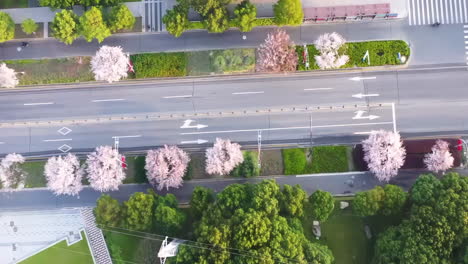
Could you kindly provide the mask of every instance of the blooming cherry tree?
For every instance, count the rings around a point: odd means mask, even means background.
[[[129,61],[129,55],[123,52],[121,47],[102,46],[96,53],[93,57],[91,61],[91,68],[95,76],[95,80],[101,80],[106,81],[110,83],[118,81],[122,78],[128,77],[127,76]]]
[[[231,143],[230,139],[224,139],[216,138],[216,140],[213,147],[206,150],[206,172],[210,174],[217,174],[224,175],[229,173],[238,165],[243,162],[243,155],[240,149],[240,145],[236,143]]]
[[[0,164],[0,182],[3,188],[9,190],[19,189],[23,188],[25,183],[26,175],[20,167],[20,165],[25,162],[25,158],[22,155],[13,153],[14,154],[9,154],[3,159]]]
[[[326,33],[322,35],[314,42],[316,49],[320,51],[320,55],[316,55],[315,58],[317,65],[322,69],[333,69],[341,67],[349,61],[349,56],[341,54],[339,54],[339,50],[347,41],[339,34],[335,32],[331,33]]]
[[[86,162],[87,166],[86,170],[88,175],[88,179],[92,188],[102,192],[117,190],[119,186],[125,178],[125,173],[122,164],[122,158],[123,156],[118,153],[118,150],[114,149],[110,146],[101,146],[96,148],[96,151],[88,155]]]
[[[454,162],[454,158],[449,150],[449,142],[441,140],[437,140],[435,144],[432,148],[432,152],[425,155],[424,162],[428,170],[433,171],[437,173],[440,171],[444,172],[452,167]]]
[[[182,186],[183,178],[190,159],[186,152],[175,146],[166,146],[155,150],[149,150],[146,157],[146,163],[145,168],[147,172],[147,177],[150,183],[155,186],[160,190],[164,188],[169,189],[170,187],[177,188]]]
[[[69,153],[65,156],[53,157],[49,158],[44,168],[44,174],[47,180],[47,186],[54,194],[59,195],[77,195],[81,191],[83,187],[81,182],[83,177],[84,172],[83,168],[81,168],[79,159],[73,154]]]
[[[0,87],[9,88],[13,88],[17,85],[19,84],[19,80],[17,78],[16,74],[17,74],[14,70],[7,67],[5,63],[1,63],[0,66]]]
[[[387,182],[398,173],[398,169],[402,167],[404,163],[406,155],[406,151],[402,145],[399,133],[395,133],[390,131],[379,130],[381,131],[374,131],[370,134],[369,138],[363,141],[362,144],[364,152],[364,159],[367,163],[370,171],[375,174],[379,181],[383,181]]]
[[[294,43],[290,39],[289,35],[283,30],[276,30],[275,32],[268,34],[268,35],[263,44],[261,44],[258,50],[257,63],[257,71],[270,72],[278,72],[295,71],[298,61],[298,57],[296,52]]]

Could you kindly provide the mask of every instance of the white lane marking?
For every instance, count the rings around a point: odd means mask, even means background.
[[[275,128],[255,129],[233,130],[226,130],[212,131],[196,132],[192,132],[180,133],[180,135],[190,135],[209,134],[226,133],[247,132],[267,131],[289,130],[302,129],[310,129],[311,127],[311,126],[305,126],[303,127],[293,127]],[[394,124],[391,122],[372,122],[374,123],[370,123],[348,124],[326,125],[316,126],[312,126],[312,129],[313,128],[321,128],[342,127],[362,126]]]
[[[463,1],[464,16],[464,18],[463,23],[467,23],[468,22],[467,15],[466,1]]]
[[[343,172],[341,173],[326,173],[308,174],[298,175],[294,176],[297,178],[308,177],[313,177],[330,176],[338,176],[355,175],[363,175],[369,172]]]
[[[53,142],[68,141],[72,141],[72,140],[71,138],[67,138],[65,139],[52,139],[42,140],[45,142]]]
[[[420,5],[419,0],[416,0],[417,6],[417,25],[420,25],[421,23],[420,7]]]
[[[393,127],[394,133],[397,133],[396,120],[395,104],[396,103],[392,102],[392,115]]]
[[[100,102],[110,102],[119,101],[123,101],[126,99],[96,99],[98,100],[93,100],[91,101],[95,103]]]
[[[467,32],[468,34],[468,30],[464,30],[465,35]]]
[[[43,103],[26,103],[22,104],[25,106],[29,106],[44,105],[51,105],[55,103],[53,102],[45,102]]]
[[[436,19],[437,17],[436,22],[441,22],[440,20],[439,13],[439,9],[438,5],[439,1],[437,1],[435,2],[436,14]]]
[[[113,136],[111,137],[115,139],[116,138],[120,139],[123,138],[138,138],[142,136],[140,135],[127,135],[125,136]]]
[[[310,91],[325,90],[331,90],[335,88],[307,88],[303,90],[306,91]]]
[[[367,80],[372,80],[378,78],[374,76],[375,77],[353,77],[348,79],[354,81]]]
[[[0,144],[5,144],[5,142],[0,142]]]
[[[421,8],[422,20],[422,24],[426,24],[425,17],[425,13],[426,11],[424,3],[425,3],[425,0],[422,0],[421,3]]]
[[[458,5],[459,5],[460,19],[460,23],[463,23],[464,21],[463,16],[463,12],[462,3],[461,3],[462,1],[465,2],[465,0],[459,0]]]
[[[352,97],[356,98],[371,97],[375,97],[380,95],[378,94],[366,94],[358,93],[360,94],[356,94],[352,95]]]
[[[464,28],[468,28],[468,25],[464,25]]]
[[[181,144],[201,144],[209,142],[207,141],[209,140],[198,139],[197,140],[187,141],[181,141]]]
[[[193,96],[191,95],[178,95],[174,96],[165,96],[162,98],[166,99],[179,98],[189,98]]]
[[[372,131],[363,131],[361,132],[355,132],[352,134],[359,135],[367,135],[372,133]]]
[[[264,92],[265,91],[260,91],[258,92],[236,92],[231,94],[235,95],[239,95],[254,94],[263,94]]]
[[[431,13],[430,20],[429,22],[432,23],[436,22],[433,20],[435,19],[434,14],[434,8],[433,1],[435,0],[430,0]]]

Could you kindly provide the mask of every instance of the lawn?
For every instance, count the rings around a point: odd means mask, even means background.
[[[134,157],[126,157],[127,168],[126,173],[126,177],[124,181],[124,183],[146,183],[148,182],[146,177],[145,164],[145,157],[143,156],[136,156]]]
[[[187,69],[187,75],[192,76],[218,74],[229,74],[238,73],[253,72],[255,68],[255,49],[228,49],[224,50],[220,50],[198,51],[186,53],[188,58]]]
[[[326,173],[345,172],[349,171],[348,160],[353,158],[349,155],[348,146],[319,146],[311,148],[304,148],[284,149],[282,150],[284,170],[285,175],[307,174],[316,173]]]
[[[37,254],[32,256],[25,260],[20,263],[25,264],[53,263],[81,264],[92,264],[93,261],[90,250],[87,243],[86,237],[84,231],[81,234],[83,238],[82,240],[72,245],[68,246],[65,240]]]
[[[0,9],[15,8],[27,8],[28,6],[28,0],[0,0]]]
[[[41,187],[45,187],[46,185],[46,180],[44,176],[44,169],[45,161],[27,161],[21,165],[21,167],[26,173],[27,174],[25,186],[27,188]]]
[[[104,230],[104,236],[113,260],[114,264],[127,263],[156,263],[157,253],[161,245],[161,241],[156,239],[150,239],[149,236],[137,232],[114,230],[115,231]]]

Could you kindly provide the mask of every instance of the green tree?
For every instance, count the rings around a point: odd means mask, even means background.
[[[239,28],[241,32],[247,32],[251,31],[254,25],[254,21],[256,20],[257,10],[255,6],[248,0],[244,0],[239,4],[237,5],[234,11],[235,17],[234,21]]]
[[[279,210],[279,202],[278,198],[280,197],[280,188],[276,181],[272,180],[264,180],[259,183],[252,186],[252,195],[251,200],[252,204],[251,205],[254,210],[264,212],[268,216],[273,216],[278,214]]]
[[[243,153],[244,159],[244,161],[235,168],[234,169],[230,174],[236,177],[247,177],[258,176],[259,174],[259,168],[258,166],[256,157],[254,157],[254,153],[250,151],[244,151]],[[241,62],[242,64],[242,60],[240,56],[236,56]],[[218,58],[222,58],[222,55],[215,57]],[[233,55],[230,57],[234,57]]]
[[[234,216],[233,215],[234,226],[233,230],[235,230],[233,239],[235,247],[241,249],[247,250],[248,249],[262,247],[269,241],[270,237],[270,222],[268,218],[263,213],[252,210],[246,213],[242,210],[237,210]]]
[[[102,196],[97,200],[97,204],[93,211],[96,219],[96,224],[105,227],[109,226],[112,227],[120,226],[122,218],[122,212],[121,207],[118,201],[110,196],[106,194]]]
[[[124,202],[126,226],[129,229],[141,231],[148,231],[151,229],[153,221],[153,214],[155,203],[155,197],[151,194],[146,194],[142,192],[136,192],[130,197],[128,201]]]
[[[309,201],[311,208],[312,212],[311,212],[314,219],[322,222],[327,220],[329,216],[332,212],[334,208],[334,199],[332,195],[328,192],[320,190],[316,190],[313,194],[309,196]]]
[[[407,193],[400,187],[395,185],[387,184],[384,188],[385,197],[382,201],[381,209],[381,213],[384,215],[393,215],[401,213],[406,202],[407,198]]]
[[[228,27],[228,13],[226,7],[222,6],[217,6],[209,11],[205,18],[203,22],[208,31],[212,33],[221,33],[225,31]]]
[[[15,25],[14,22],[10,16],[10,15],[4,12],[0,12],[0,43],[10,40],[14,38],[15,29]]]
[[[385,194],[384,189],[380,186],[376,186],[375,188],[368,191],[362,192],[358,192],[355,197],[352,203],[353,209],[356,214],[362,216],[369,216],[376,215],[380,211],[382,204],[383,199],[385,198]]]
[[[52,33],[55,38],[69,45],[78,37],[78,18],[72,11],[68,10],[63,10],[59,13],[56,13],[55,17],[52,23],[52,29],[53,33]]]
[[[249,204],[249,201],[251,201],[251,196],[248,191],[249,186],[241,184],[232,184],[227,186],[224,190],[217,195],[217,200],[216,202],[220,209],[222,213],[228,216],[232,214],[236,209],[244,208],[248,208]]]
[[[200,218],[204,212],[208,209],[209,205],[214,201],[214,195],[212,190],[208,188],[200,186],[196,186],[192,193],[192,195],[190,201],[190,207],[193,213],[193,214],[196,218]]]
[[[98,40],[99,43],[103,41],[107,37],[111,35],[110,29],[108,28],[103,19],[102,13],[100,9],[96,7],[92,7],[87,11],[79,18],[80,26],[80,31],[84,38],[90,43],[94,38]]]
[[[225,6],[231,2],[231,0],[190,0],[190,4],[193,9],[203,17],[206,17],[211,10],[216,8]]]
[[[113,33],[114,32],[124,29],[131,29],[133,26],[135,22],[135,18],[132,13],[128,8],[126,5],[120,5],[112,8],[110,13],[109,16],[109,27]]]
[[[304,203],[307,197],[306,192],[299,186],[301,185],[296,185],[292,186],[285,184],[283,187],[281,196],[280,200],[280,204],[281,210],[285,215],[293,217],[301,217],[303,214]]]
[[[434,200],[438,195],[438,193],[442,186],[440,181],[432,174],[428,174],[426,175],[420,175],[412,187],[410,197],[413,202],[420,205],[425,204],[432,204],[436,201]]]
[[[334,258],[332,253],[330,249],[325,245],[324,245],[317,243],[312,243],[308,241],[305,241],[303,245],[306,260],[310,263],[315,264],[330,264],[334,263]]]
[[[155,229],[160,233],[171,236],[175,236],[179,234],[185,220],[185,215],[177,208],[173,208],[168,206],[161,202],[156,208],[154,212],[154,220]]]
[[[188,12],[188,8],[182,5],[179,4],[174,6],[175,7],[171,10],[167,10],[166,13],[163,18],[163,22],[166,26],[166,30],[171,34],[176,37],[180,37],[182,33],[186,31],[189,27]]]
[[[301,1],[299,0],[279,0],[274,6],[274,13],[275,17],[274,19],[277,25],[281,26],[288,25],[298,25],[302,24],[304,16]]]
[[[75,5],[80,4],[80,1],[82,0],[39,0],[39,4],[42,6],[46,6],[48,7],[60,9],[71,8]]]
[[[31,34],[35,32],[37,30],[38,26],[33,19],[27,19],[23,21],[21,25],[22,27],[23,32],[27,34]]]

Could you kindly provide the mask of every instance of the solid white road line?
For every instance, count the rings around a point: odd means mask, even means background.
[[[53,102],[45,102],[43,103],[26,103],[22,104],[25,106],[29,106],[44,105],[51,105],[55,103]]]
[[[42,140],[45,142],[53,142],[68,141],[72,141],[72,140],[71,138],[67,138],[65,139],[52,139]]]
[[[426,24],[425,17],[425,11],[426,11],[425,7],[424,3],[425,5],[425,0],[422,0],[421,3],[421,8],[422,20],[422,24]]]
[[[166,99],[179,98],[189,98],[193,96],[191,95],[178,95],[174,96],[165,96],[162,98]]]
[[[355,132],[352,134],[359,135],[367,135],[372,133],[372,131],[363,131],[361,132]]]
[[[123,101],[126,99],[99,99],[97,100],[93,100],[91,101],[95,103],[100,102],[110,102],[119,101]]]
[[[416,0],[417,8],[416,7],[417,11],[417,25],[420,25],[421,23],[420,7],[420,5],[419,0]]]
[[[0,144],[5,144],[5,142],[0,142]]]
[[[306,91],[311,91],[326,90],[331,90],[334,88],[307,88],[303,90]]]
[[[232,130],[207,131],[201,132],[192,132],[180,133],[180,135],[190,135],[211,134],[232,133],[243,132],[247,132],[268,131],[291,130],[300,129],[310,129],[311,127],[309,126],[304,126],[302,127],[294,127],[274,128],[254,129]],[[369,123],[347,124],[328,125],[316,126],[312,126],[312,129],[315,128],[321,128],[342,127],[363,126],[375,125],[390,124],[394,124],[391,122],[375,122],[373,123]]]
[[[463,1],[463,2],[464,18],[463,23],[467,23],[468,21],[467,12],[466,1]]]
[[[127,135],[125,136],[115,136],[111,137],[115,139],[116,138],[122,139],[120,138],[137,138],[142,136],[140,135]]]
[[[236,92],[231,94],[236,95],[240,95],[255,94],[263,94],[264,92],[265,91],[260,91],[258,92]]]

